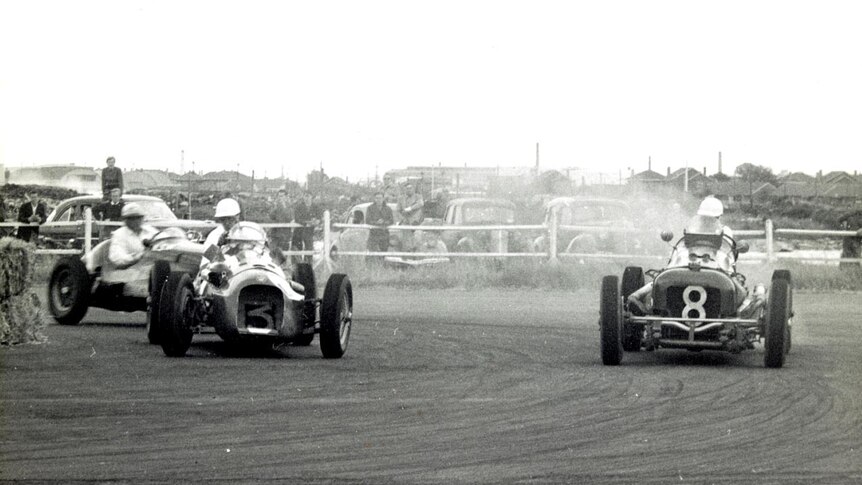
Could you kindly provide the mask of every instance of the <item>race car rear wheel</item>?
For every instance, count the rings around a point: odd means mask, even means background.
[[[779,278],[772,282],[766,315],[766,328],[764,345],[765,349],[764,362],[766,367],[779,368],[783,366],[785,359],[788,327],[787,323],[790,315],[791,288],[787,280]]]
[[[183,357],[190,346],[192,338],[192,327],[194,316],[194,291],[191,278],[186,272],[173,272],[169,276],[162,289],[162,293],[158,307],[158,333],[160,337],[160,343],[165,354],[170,357]]]
[[[341,358],[346,351],[348,345],[350,332],[352,324],[353,300],[352,287],[348,277],[343,274],[332,274],[327,282],[321,306],[320,339],[321,352],[325,358]]]
[[[630,295],[639,289],[644,286],[644,273],[642,268],[637,266],[630,266],[625,268],[623,273],[621,286],[622,300],[624,303]],[[636,352],[640,350],[641,346],[643,330],[643,326],[639,324],[632,324],[622,327],[622,342],[623,350],[630,352]]]
[[[49,308],[52,315],[59,324],[66,325],[76,325],[82,320],[86,313],[89,305],[91,286],[90,278],[86,267],[79,257],[73,256],[62,257],[55,265],[50,276],[48,291]]]
[[[791,274],[790,270],[785,270],[774,270],[772,277],[772,281],[779,279],[783,279],[787,281],[790,287],[789,309],[790,317],[788,321],[788,327],[785,344],[785,353],[789,353],[792,345],[792,329],[793,307],[793,287]]]
[[[146,329],[147,333],[147,337],[150,344],[160,344],[159,339],[158,308],[164,284],[170,274],[170,265],[167,261],[159,260],[155,262],[150,274],[148,286],[147,311]]]
[[[601,357],[604,365],[619,365],[622,359],[621,324],[621,302],[618,276],[605,276],[602,281],[600,307],[600,333]]]

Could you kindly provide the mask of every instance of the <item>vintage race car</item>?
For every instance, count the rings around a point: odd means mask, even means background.
[[[325,358],[341,358],[346,351],[352,326],[353,292],[349,278],[343,274],[332,274],[328,279],[322,299],[317,299],[315,277],[310,264],[296,264],[293,277],[289,280],[273,258],[264,229],[255,222],[239,222],[227,233],[224,244],[206,256],[210,260],[195,277],[186,272],[170,272],[160,289],[155,320],[157,337],[166,356],[184,356],[188,350],[194,333],[211,326],[224,341],[241,340],[271,344],[292,343],[296,345],[309,345],[318,332],[321,351]]]
[[[717,350],[735,353],[754,348],[755,343],[763,342],[765,366],[774,368],[782,367],[791,345],[792,303],[792,284],[790,272],[785,270],[774,271],[769,289],[758,283],[751,292],[745,285],[745,278],[736,271],[736,257],[749,249],[745,242],[737,243],[725,234],[715,219],[696,216],[686,229],[684,235],[673,248],[666,268],[646,272],[653,282],[644,285],[644,271],[639,267],[626,267],[621,279],[614,275],[606,276],[602,280],[599,323],[602,362],[606,365],[620,365],[624,351],[633,352],[663,348],[678,348],[692,350]],[[673,239],[672,233],[664,232],[661,238],[668,243]]]
[[[88,253],[82,256],[67,256],[59,259],[52,269],[48,289],[49,310],[57,322],[64,325],[77,325],[82,319],[90,306],[126,312],[147,311],[147,334],[151,343],[156,343],[152,320],[156,316],[150,309],[150,294],[159,291],[161,281],[171,272],[195,274],[199,267],[204,247],[200,244],[189,241],[186,232],[179,228],[162,229],[151,239],[142,259],[129,268],[120,269],[113,265],[107,257],[111,239],[98,244]]]

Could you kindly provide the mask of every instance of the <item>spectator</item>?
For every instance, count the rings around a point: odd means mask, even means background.
[[[446,209],[451,198],[448,188],[443,188],[437,195],[437,203],[436,208],[435,217],[440,218],[444,218]]]
[[[378,226],[370,230],[367,245],[367,250],[373,252],[384,252],[388,251],[389,245],[389,233],[386,227],[394,224],[394,218],[392,210],[384,201],[384,194],[381,190],[374,194],[374,201],[372,205],[368,207],[367,214],[367,223]]]
[[[401,216],[402,223],[408,225],[420,225],[424,217],[423,210],[424,202],[421,195],[417,193],[413,184],[408,183],[405,187],[405,192],[400,198],[398,204],[398,210]]]
[[[124,203],[121,199],[121,189],[117,188],[110,189],[110,200],[101,204],[97,207],[97,211],[96,215],[97,219],[105,221],[117,221],[122,219],[122,210],[124,206]]]
[[[47,218],[47,209],[44,203],[40,201],[38,195],[34,192],[30,192],[25,194],[26,201],[20,206],[17,221],[24,224],[36,223],[41,224],[45,222]],[[38,235],[39,231],[38,227],[19,226],[17,232],[17,238],[28,242],[33,241]]]
[[[0,194],[0,223],[6,222],[6,215],[7,207],[4,198]],[[4,227],[0,227],[0,237],[5,237],[9,234],[8,228]]]
[[[285,189],[278,189],[277,196],[273,208],[270,213],[270,217],[273,222],[280,223],[290,223],[294,218],[294,211]],[[279,250],[289,250],[291,245],[292,237],[292,232],[291,228],[286,227],[282,228],[271,228],[270,233],[273,242]]]
[[[296,205],[294,209],[294,221],[304,227],[294,228],[292,239],[292,247],[294,250],[307,251],[313,250],[313,241],[314,227],[320,224],[322,213],[318,205],[313,202],[313,195],[309,192],[303,193],[303,200]],[[311,256],[304,256],[301,260],[310,262]]]
[[[838,220],[841,230],[850,231],[856,230],[856,237],[844,237],[842,240],[842,248],[841,259],[851,259],[862,258],[862,211],[856,211],[844,215]],[[840,262],[838,266],[845,268],[860,267],[860,262]]]
[[[157,230],[152,226],[143,224],[144,212],[139,204],[133,202],[122,206],[121,215],[125,225],[115,230],[112,234],[108,254],[108,260],[119,269],[127,269],[142,259],[148,241],[156,234]]]
[[[112,156],[106,159],[107,167],[103,169],[101,173],[103,197],[105,201],[109,200],[111,188],[119,188],[123,192],[123,177],[122,172],[119,168],[115,167],[115,158]]]

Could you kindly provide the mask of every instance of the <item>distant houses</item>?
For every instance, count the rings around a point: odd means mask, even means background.
[[[841,171],[830,172],[826,174],[819,173],[814,176],[799,172],[784,174],[777,177],[776,183],[762,182],[749,182],[739,178],[716,174],[709,176],[691,168],[678,170],[662,175],[649,169],[632,175],[629,179],[629,183],[641,190],[651,190],[671,187],[676,190],[685,190],[686,184],[689,193],[701,196],[711,194],[724,201],[727,207],[736,207],[776,199],[785,200],[790,203],[819,200],[828,200],[833,203],[848,205],[862,204],[862,176]],[[689,177],[686,181],[686,171]]]

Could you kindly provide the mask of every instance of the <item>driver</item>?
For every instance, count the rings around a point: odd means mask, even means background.
[[[208,265],[212,259],[218,252],[220,246],[224,244],[224,237],[231,228],[238,222],[241,211],[239,204],[235,199],[230,198],[226,198],[219,201],[216,206],[215,211],[214,218],[218,225],[208,234],[204,243],[204,253],[202,257],[200,267]]]
[[[148,224],[143,224],[144,212],[139,204],[132,202],[122,206],[121,215],[125,224],[112,233],[108,254],[109,261],[119,269],[125,269],[131,267],[143,257],[145,248],[150,239],[156,234],[157,230]]]
[[[628,309],[639,315],[646,315],[650,312],[652,305],[652,291],[653,283],[649,282],[628,296],[627,303]],[[701,202],[696,215],[711,218],[715,218],[716,223],[722,228],[722,235],[727,237],[733,240],[733,233],[730,228],[722,224],[720,219],[723,214],[723,205],[721,201],[713,196],[708,196]]]
[[[723,205],[721,201],[713,196],[707,196],[701,203],[696,214],[699,216],[714,217],[719,225],[721,225],[723,235],[733,239],[733,231],[728,227],[721,224],[721,217],[723,214]]]

